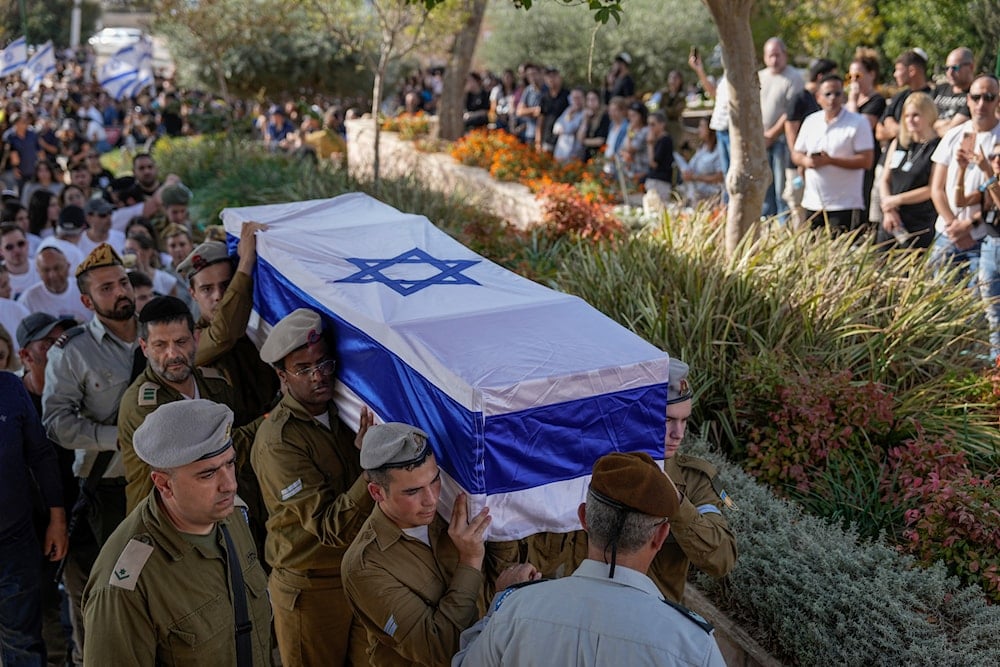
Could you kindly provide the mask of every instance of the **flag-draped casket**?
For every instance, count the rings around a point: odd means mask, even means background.
[[[254,276],[255,316],[250,323],[260,341],[272,325],[297,307],[319,310],[337,340],[337,404],[343,418],[354,428],[363,402],[383,421],[408,422],[427,431],[446,481],[440,509],[447,518],[459,487],[468,493],[473,511],[488,503],[493,517],[490,540],[516,539],[540,531],[564,532],[580,528],[575,511],[585,495],[593,462],[610,451],[645,451],[662,460],[668,356],[578,299],[540,286],[475,254],[433,226],[425,217],[403,213],[364,194],[348,194],[333,199],[228,209],[221,214],[232,246],[244,221],[263,221],[270,228],[257,239],[259,261]]]

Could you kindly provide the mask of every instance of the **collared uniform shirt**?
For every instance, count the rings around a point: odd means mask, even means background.
[[[704,666],[721,667],[725,664],[710,627],[692,613],[665,602],[653,582],[644,574],[618,565],[611,580],[607,564],[587,559],[570,577],[542,582],[499,593],[487,616],[462,634],[460,651],[453,660],[452,667],[490,667],[504,665],[523,667],[601,667],[615,665],[634,667]]]
[[[371,667],[418,665],[425,666],[438,665],[447,666],[458,648],[460,633],[473,624],[479,615],[479,601],[482,596],[484,576],[481,571],[458,563],[458,552],[448,534],[448,525],[439,514],[428,527],[428,540],[432,547],[404,533],[376,506],[343,558],[342,575],[348,600],[368,635]]]
[[[236,665],[235,616],[225,542],[218,522],[211,535],[214,542],[210,547],[188,539],[178,532],[162,509],[154,491],[122,522],[106,542],[93,568],[83,596],[84,619],[87,633],[83,663],[89,667],[132,667],[136,665]],[[252,631],[253,665],[271,665],[271,610],[266,591],[267,581],[242,514],[238,509],[221,523],[227,525],[239,558]]]
[[[315,419],[290,395],[286,394],[258,429],[251,455],[251,461],[258,478],[269,516],[267,522],[266,560],[274,568],[300,571],[327,570],[327,576],[338,576],[343,555],[375,505],[361,476],[360,454],[354,443],[354,434],[339,418],[332,401],[329,406],[330,429]]]
[[[53,346],[48,353],[43,396],[43,421],[50,438],[62,447],[77,451],[73,471],[77,477],[86,478],[100,450],[117,450],[117,419],[120,400],[128,385],[138,340],[131,343],[123,341],[108,331],[98,316],[84,326],[83,332]],[[105,478],[124,477],[124,468],[120,453],[115,453],[104,475]]]
[[[665,460],[664,469],[683,497],[678,511],[670,520],[670,534],[650,566],[649,575],[658,585],[664,596],[673,602],[682,603],[689,566],[693,565],[712,577],[720,578],[732,571],[738,555],[736,541],[722,512],[723,502],[712,483],[717,474],[716,468],[706,461],[679,453]]]

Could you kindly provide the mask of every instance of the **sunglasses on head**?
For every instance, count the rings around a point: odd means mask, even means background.
[[[970,92],[969,97],[973,102],[979,102],[984,99],[987,102],[992,102],[997,100],[998,96],[997,94],[993,93],[971,94]]]

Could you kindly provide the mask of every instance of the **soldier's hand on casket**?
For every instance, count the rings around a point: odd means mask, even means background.
[[[370,409],[366,406],[362,406],[360,415],[358,428],[354,443],[358,450],[361,450],[364,436],[367,431],[374,423],[374,416]]]
[[[511,566],[506,569],[498,576],[496,584],[496,590],[501,591],[514,585],[530,581],[534,581],[542,578],[542,573],[534,566],[530,562]]]
[[[463,493],[456,498],[449,526],[448,533],[459,553],[459,563],[477,569],[481,569],[485,555],[485,531],[491,521],[488,506],[484,508],[470,520],[468,515],[467,496]]]
[[[267,225],[262,223],[250,221],[242,223],[240,238],[237,247],[237,253],[239,257],[239,263],[236,270],[250,276],[256,261],[256,232],[267,230]]]

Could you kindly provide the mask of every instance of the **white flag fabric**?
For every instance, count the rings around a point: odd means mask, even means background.
[[[98,82],[111,96],[118,100],[134,97],[145,87],[153,85],[154,81],[152,67],[152,42],[144,37],[138,41],[118,50],[102,67],[98,77]]]
[[[27,53],[26,39],[22,36],[9,44],[0,54],[0,77],[5,77],[17,73],[21,68],[25,66],[28,60]]]
[[[56,72],[56,64],[53,46],[50,40],[37,49],[37,50],[28,60],[21,72],[21,78],[27,85],[32,92],[37,91],[46,76]]]
[[[510,272],[472,252],[419,216],[403,213],[361,193],[331,199],[223,210],[222,217],[233,248],[243,221],[261,221],[270,227],[257,238],[258,265],[254,277],[255,328],[259,342],[274,323],[299,306],[319,311],[336,338],[338,407],[346,422],[355,427],[361,402],[371,407],[381,421],[403,421],[427,431],[446,480],[439,510],[447,518],[459,489],[469,493],[473,511],[488,503],[493,519],[487,536],[492,540],[518,539],[537,532],[566,532],[580,528],[576,507],[584,500],[593,462],[611,451],[644,451],[662,461],[669,357],[576,297],[551,290]]]

